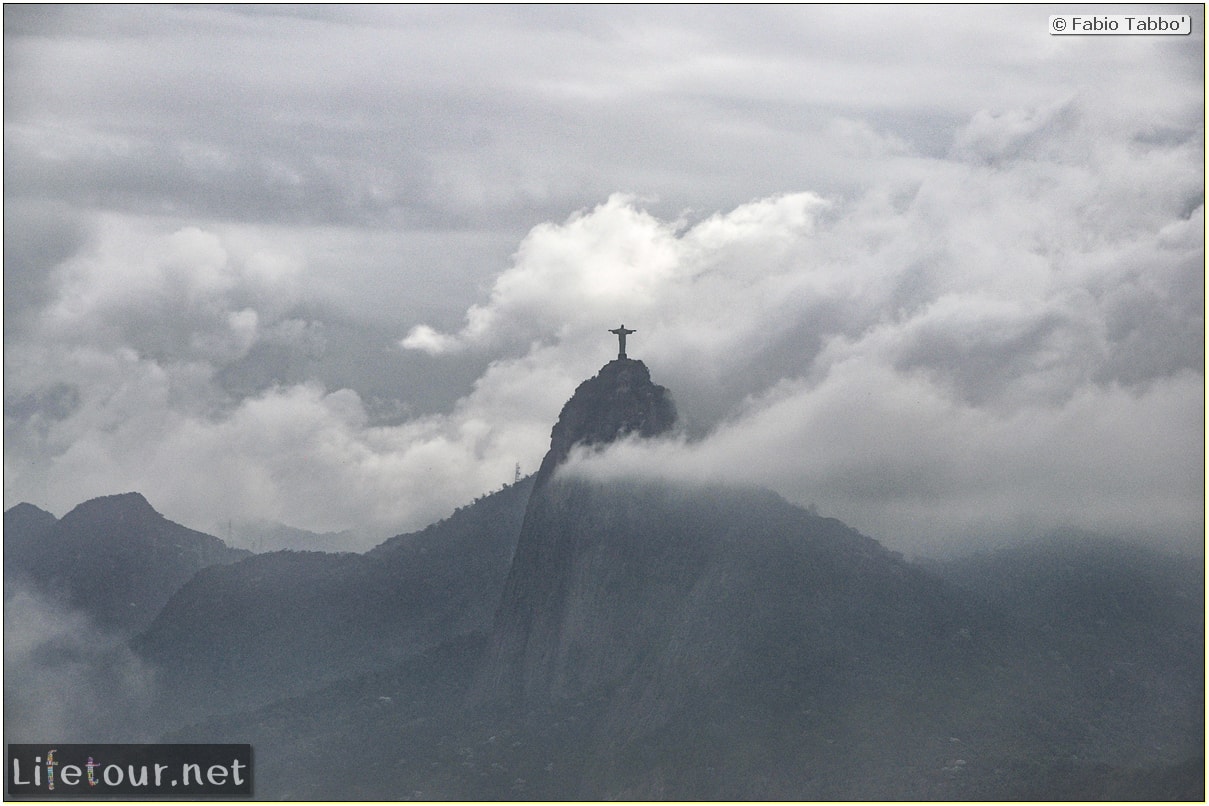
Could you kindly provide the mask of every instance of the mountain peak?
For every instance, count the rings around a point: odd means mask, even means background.
[[[551,446],[538,473],[538,482],[544,481],[567,456],[574,445],[604,445],[634,433],[643,437],[653,437],[670,430],[676,422],[676,412],[668,389],[652,382],[648,368],[641,360],[620,357],[605,364],[596,375],[580,384],[563,408],[551,434]]]
[[[31,504],[23,502],[14,506],[3,513],[3,532],[4,562],[6,581],[11,582],[20,569],[28,562],[29,557],[39,551],[39,545],[47,533],[58,523],[54,515]]]
[[[64,516],[63,520],[69,523],[79,520],[89,521],[98,520],[108,521],[112,519],[135,518],[142,520],[153,518],[158,519],[163,517],[152,506],[143,495],[136,491],[119,494],[97,497],[81,503]]]
[[[235,562],[251,553],[227,547],[219,538],[176,524],[157,512],[142,494],[133,492],[90,499],[75,507],[57,522],[46,512],[25,529],[9,535],[9,525],[22,526],[17,517],[30,510],[5,513],[5,570],[30,581],[36,587],[73,608],[83,610],[100,625],[132,633],[146,626],[175,590],[200,569],[214,564]]]
[[[52,524],[56,519],[53,514],[34,505],[27,502],[20,502],[4,512],[5,519],[14,518],[29,520],[50,521]]]

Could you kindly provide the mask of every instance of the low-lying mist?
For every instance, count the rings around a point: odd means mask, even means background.
[[[68,609],[25,586],[9,586],[4,606],[4,728],[7,742],[125,742],[152,741],[145,723],[159,684],[154,669],[136,656],[129,648],[123,635],[98,628],[86,614]]]

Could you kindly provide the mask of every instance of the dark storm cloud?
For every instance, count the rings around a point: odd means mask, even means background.
[[[156,213],[313,224],[322,221],[415,227],[484,225],[484,216],[513,222],[555,217],[620,189],[646,189],[679,204],[714,208],[781,191],[787,167],[820,173],[814,188],[851,187],[859,163],[828,172],[828,120],[876,110],[903,123],[922,76],[878,52],[901,38],[878,36],[876,26],[853,42],[879,41],[865,57],[837,59],[836,32],[856,33],[856,24],[828,11],[813,25],[799,14],[770,11],[774,18],[737,25],[713,12],[687,26],[684,11],[586,10],[581,13],[393,9],[375,17],[328,11],[337,21],[229,8],[174,7],[151,15],[134,7],[78,8],[46,16],[38,36],[10,31],[8,47],[8,144],[14,150],[13,192],[50,191],[89,204]],[[918,61],[919,48],[897,45],[888,51]],[[933,136],[901,130],[908,142]]]
[[[54,268],[84,246],[87,238],[87,228],[83,217],[61,201],[12,201],[5,204],[4,217],[4,286],[5,310],[4,329],[6,341],[17,337],[28,325],[29,317],[52,300],[54,292],[52,281]]]

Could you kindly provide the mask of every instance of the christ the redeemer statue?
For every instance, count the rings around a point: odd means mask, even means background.
[[[636,332],[634,329],[627,329],[623,324],[618,328],[607,331],[617,335],[619,339],[619,353],[618,358],[622,360],[627,358],[625,350],[626,340],[626,335]]]

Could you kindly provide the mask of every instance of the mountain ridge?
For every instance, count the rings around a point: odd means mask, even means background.
[[[164,704],[166,711],[185,716],[201,711],[207,702],[223,698],[247,708],[289,694],[295,694],[349,675],[387,666],[457,636],[487,630],[512,553],[533,476],[488,495],[420,531],[394,536],[363,554],[283,550],[257,555],[234,565],[206,569],[180,588],[133,645],[142,657],[170,671],[178,682],[173,702]],[[203,631],[189,628],[197,620],[208,626]]]
[[[251,552],[229,547],[218,538],[165,519],[140,493],[132,492],[89,499],[52,523],[39,515],[30,520],[31,510],[20,504],[5,513],[6,572],[69,606],[87,613],[99,626],[133,634],[152,620],[171,595],[196,572],[210,565],[235,562]],[[33,523],[33,533],[20,528]],[[10,545],[15,550],[12,559],[7,555]]]

